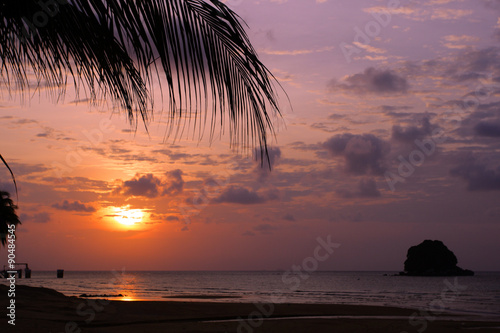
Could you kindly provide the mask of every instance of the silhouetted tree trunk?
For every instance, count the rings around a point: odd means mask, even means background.
[[[17,207],[10,198],[9,192],[0,191],[0,239],[1,245],[6,245],[8,230],[9,230],[8,225],[12,224],[17,226],[20,222],[15,210],[17,209]]]

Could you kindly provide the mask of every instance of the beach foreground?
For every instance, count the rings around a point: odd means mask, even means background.
[[[478,321],[468,318],[435,315],[429,320],[422,317],[410,319],[414,313],[419,311],[400,308],[344,305],[306,304],[269,304],[227,303],[172,301],[110,301],[69,297],[50,289],[21,286],[16,286],[15,309],[15,327],[7,323],[9,319],[5,314],[9,300],[6,286],[0,284],[0,302],[3,310],[0,325],[0,332],[50,332],[54,333],[99,332],[265,332],[271,333],[290,332],[398,332],[426,332],[430,333],[465,332],[500,332],[500,322]]]

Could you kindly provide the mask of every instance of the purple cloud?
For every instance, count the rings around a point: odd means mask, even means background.
[[[493,137],[500,137],[500,123],[494,122],[481,121],[474,128],[475,133],[480,136]]]
[[[397,141],[404,142],[414,142],[415,139],[420,139],[432,133],[433,128],[428,117],[424,117],[421,122],[423,123],[420,127],[414,126],[409,126],[404,128],[398,125],[393,126],[392,131],[392,138]]]
[[[335,90],[339,89],[361,94],[405,94],[409,88],[409,85],[406,79],[400,76],[391,70],[382,70],[371,67],[368,68],[362,73],[355,74],[346,78],[343,83],[338,83],[334,81],[330,82],[329,87],[330,89]]]
[[[249,190],[245,188],[241,187],[230,186],[223,191],[220,196],[214,199],[214,202],[221,203],[227,203],[250,204],[257,204],[266,202],[267,200],[266,198],[261,196],[256,192]]]
[[[182,177],[183,173],[181,170],[177,169],[165,173],[165,178],[159,178],[152,174],[141,175],[137,174],[133,179],[123,182],[114,192],[124,195],[135,196],[140,196],[148,198],[154,198],[165,195],[174,195],[183,192],[184,181]]]
[[[345,168],[346,172],[357,174],[381,174],[386,170],[382,165],[383,159],[390,150],[390,147],[388,143],[371,134],[355,135],[347,133],[341,135],[337,135],[327,140],[322,146],[334,156],[343,156],[346,163]]]
[[[483,191],[500,190],[500,167],[493,169],[489,169],[485,164],[479,163],[473,158],[471,158],[462,164],[450,170],[451,175],[464,179],[467,183],[467,190],[472,191]]]
[[[38,223],[48,223],[51,219],[50,214],[46,212],[39,212],[41,213],[36,213],[32,215],[24,214],[25,213],[20,214],[20,221],[23,222],[28,222],[30,221]]]
[[[95,212],[96,210],[95,208],[91,206],[86,206],[85,204],[78,202],[80,201],[75,201],[71,203],[67,200],[64,200],[62,204],[57,203],[52,205],[52,207],[61,210],[67,211],[84,212]]]

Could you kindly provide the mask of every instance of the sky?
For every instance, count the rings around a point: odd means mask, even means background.
[[[15,172],[19,188],[18,212],[22,222],[17,231],[17,262],[27,262],[34,270],[119,270],[287,270],[314,255],[319,239],[339,244],[327,259],[318,264],[319,270],[402,270],[408,248],[427,239],[441,239],[456,255],[460,267],[480,271],[500,270],[500,47],[500,1],[434,0],[417,1],[261,0],[229,0],[225,2],[248,24],[247,32],[263,63],[271,70],[288,96],[280,92],[281,119],[276,120],[276,134],[269,148],[272,171],[262,167],[257,154],[232,150],[227,132],[212,142],[205,138],[200,141],[188,134],[178,138],[166,137],[166,116],[158,109],[147,133],[140,125],[136,131],[110,100],[92,106],[82,92],[77,97],[70,87],[64,96],[49,96],[45,90],[31,91],[27,98],[0,85],[0,151]],[[5,168],[0,168],[0,189],[14,193],[12,182]],[[0,261],[5,261],[6,251],[1,249]]]

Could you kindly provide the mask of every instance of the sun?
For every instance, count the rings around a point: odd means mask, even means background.
[[[119,223],[123,225],[130,226],[132,226],[143,221],[144,213],[141,209],[130,209],[128,205],[123,207],[115,207],[115,212],[114,219]]]

